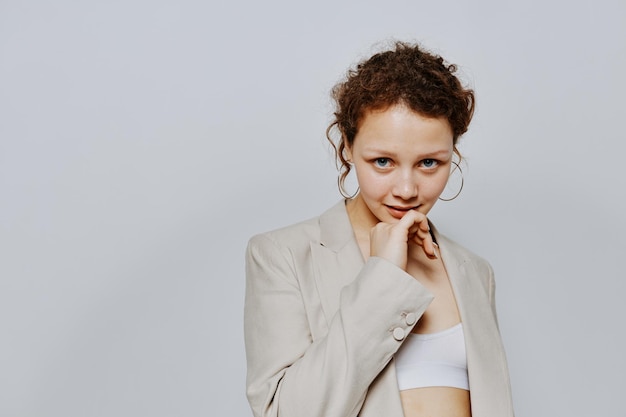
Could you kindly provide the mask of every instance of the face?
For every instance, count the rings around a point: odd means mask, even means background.
[[[427,215],[445,188],[449,176],[451,161],[453,154],[453,134],[449,124],[445,118],[435,118],[422,116],[402,105],[395,105],[385,110],[367,112],[360,124],[352,146],[346,151],[346,155],[353,164],[357,176],[360,192],[352,203],[361,215],[362,220],[374,224],[380,221],[391,223],[397,222],[409,210],[416,210]]]

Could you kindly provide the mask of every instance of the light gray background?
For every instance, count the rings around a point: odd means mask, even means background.
[[[304,3],[283,1],[15,1],[1,0],[0,5],[0,416],[251,416],[244,394],[245,364],[242,330],[245,243],[253,234],[317,215],[337,200],[334,165],[323,135],[331,110],[328,92],[350,64],[374,51],[373,45],[390,38],[419,41],[459,65],[462,77],[476,89],[479,109],[461,148],[467,158],[465,190],[455,202],[438,204],[430,216],[442,231],[491,260],[497,275],[500,324],[510,363],[517,416],[625,416],[623,394],[626,384],[624,317],[626,227],[624,121],[626,117],[626,2],[620,1],[320,1]]]

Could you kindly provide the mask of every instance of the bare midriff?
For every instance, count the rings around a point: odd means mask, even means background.
[[[424,387],[404,390],[400,392],[401,399],[405,417],[471,417],[470,400],[469,391],[463,389],[448,387]]]

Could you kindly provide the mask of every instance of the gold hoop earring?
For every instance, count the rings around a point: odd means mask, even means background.
[[[450,176],[454,173],[454,171],[458,169],[458,170],[461,174],[461,185],[459,191],[451,198],[447,199],[440,196],[438,200],[445,201],[451,201],[457,198],[460,194],[463,188],[464,184],[464,177],[463,172],[459,164],[453,161],[451,161],[455,166],[455,168],[451,171]]]

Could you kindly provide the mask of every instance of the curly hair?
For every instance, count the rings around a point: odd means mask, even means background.
[[[445,117],[449,124],[453,133],[454,152],[460,157],[456,145],[460,136],[467,131],[474,112],[475,99],[473,90],[465,88],[455,74],[457,69],[455,65],[446,63],[443,58],[426,51],[418,45],[397,41],[390,50],[377,53],[348,71],[345,79],[332,88],[331,95],[335,102],[334,119],[326,131],[326,136],[334,150],[340,174],[338,181],[341,193],[345,196],[344,181],[352,168],[344,156],[345,149],[352,146],[360,123],[367,111],[382,110],[397,104],[402,104],[419,114],[433,118]],[[335,127],[341,135],[336,144],[331,137],[331,132]]]

